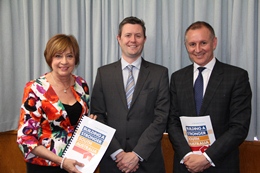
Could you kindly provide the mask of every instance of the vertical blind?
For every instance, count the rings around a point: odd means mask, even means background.
[[[70,0],[0,0],[0,131],[16,130],[18,122],[22,96],[25,83],[49,71],[43,55],[46,44],[49,38],[58,33],[71,34],[77,38],[80,46],[80,64],[74,73],[85,78],[89,85],[91,91],[94,81],[97,68],[103,65],[116,61],[120,58],[120,50],[116,38],[119,24],[122,19],[129,16],[135,16],[145,21],[147,30],[147,39],[143,53],[143,57],[147,60],[165,66],[169,69],[169,74],[181,68],[191,64],[184,45],[184,32],[191,23],[200,20],[206,21],[214,27],[218,40],[218,44],[215,55],[220,61],[241,67],[248,71],[253,94],[252,103],[252,117],[248,141],[260,136],[260,108],[258,104],[260,82],[259,78],[260,72],[259,68],[260,47],[259,24],[260,16],[258,0],[192,0]]]

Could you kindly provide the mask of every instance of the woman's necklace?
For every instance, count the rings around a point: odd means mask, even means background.
[[[66,88],[62,91],[65,93],[67,93],[67,90],[70,86]]]
[[[64,87],[63,92],[66,93],[67,93],[67,89],[71,88],[70,87],[70,85],[67,87],[62,83]],[[53,74],[52,76],[52,72],[51,71],[51,76],[56,86],[58,86],[55,80],[54,79]],[[69,79],[69,85],[71,82],[71,76]]]

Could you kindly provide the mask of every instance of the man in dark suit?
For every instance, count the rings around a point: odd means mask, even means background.
[[[136,172],[141,173],[164,173],[165,171],[161,145],[161,138],[166,127],[169,111],[169,86],[168,69],[164,67],[145,61],[141,55],[146,39],[144,22],[136,17],[126,17],[120,24],[117,39],[122,51],[122,56],[120,60],[111,64],[103,66],[98,69],[96,78],[92,93],[91,102],[91,112],[97,116],[97,120],[102,122],[116,129],[115,135],[100,164],[100,173]],[[129,94],[126,96],[128,92],[128,85],[132,86],[130,91],[133,91],[133,95]],[[132,80],[127,81],[130,75]],[[132,66],[132,70],[128,66]]]
[[[168,132],[175,151],[174,158],[174,172],[179,173],[192,172],[223,173],[239,173],[239,145],[244,141],[247,136],[249,128],[251,113],[251,99],[252,95],[247,71],[240,68],[222,63],[215,58],[213,53],[217,45],[217,40],[213,29],[208,23],[199,21],[190,25],[185,32],[185,45],[190,58],[193,62],[193,64],[173,73],[171,77],[170,90],[170,101],[171,101],[168,125]],[[184,137],[179,116],[201,116],[208,115],[210,116],[216,140],[204,153],[200,154],[193,153]],[[198,67],[206,67],[201,73],[203,77],[203,91],[202,95],[203,99],[201,107],[196,111],[196,104],[194,96],[195,95],[193,86],[197,77],[199,72]]]

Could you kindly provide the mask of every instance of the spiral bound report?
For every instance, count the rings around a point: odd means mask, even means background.
[[[65,157],[65,153],[66,153],[73,140],[74,136],[75,137],[78,130],[84,117],[86,116],[84,115],[83,115],[80,120],[79,120],[77,125],[71,138],[65,148],[63,152],[62,157]]]
[[[77,160],[85,165],[84,167],[76,167],[82,172],[91,172],[93,173],[98,165],[109,145],[116,130],[115,129],[97,121],[90,118],[86,116],[83,116],[80,120],[76,128],[74,133],[64,151],[62,157],[64,157]]]

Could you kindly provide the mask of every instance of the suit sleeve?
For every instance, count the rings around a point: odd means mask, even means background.
[[[171,77],[170,88],[170,112],[168,120],[168,125],[167,130],[169,137],[170,140],[174,148],[175,152],[179,157],[177,158],[180,158],[179,162],[187,153],[191,152],[191,150],[184,136],[180,120],[179,118],[180,114],[178,98],[177,88],[178,82],[176,81],[182,81],[183,79],[181,75],[176,75],[174,72]]]
[[[229,95],[229,105],[222,105],[222,107],[216,107],[220,110],[221,109],[227,113],[222,112],[223,115],[217,115],[220,116],[228,116],[228,126],[225,130],[220,136],[216,136],[216,140],[211,147],[209,147],[206,151],[207,154],[216,165],[216,166],[231,152],[235,149],[238,149],[238,146],[244,141],[247,136],[249,128],[251,116],[251,102],[252,94],[249,82],[248,73],[244,70],[237,70],[233,80],[233,86],[225,86],[226,88],[229,87],[231,91]],[[217,124],[212,120],[213,128],[216,127],[214,130],[222,130],[221,128],[217,129]],[[228,97],[227,93],[225,97]]]
[[[98,69],[96,78],[94,86],[92,91],[91,102],[90,101],[91,108],[91,114],[93,114],[97,115],[97,120],[105,124],[107,124],[107,109],[105,101],[105,96],[103,90],[103,86],[101,74],[101,71],[102,70]],[[110,146],[107,151],[107,152],[111,154],[117,150],[121,148],[122,148],[120,144],[114,136],[111,141]]]
[[[160,77],[158,81],[158,86],[157,90],[158,90],[157,94],[155,96],[155,103],[152,110],[154,118],[152,122],[145,130],[140,137],[136,146],[134,147],[133,151],[134,151],[144,159],[147,160],[151,154],[155,149],[157,147],[161,145],[160,143],[162,136],[166,129],[166,127],[169,111],[169,86],[168,69],[166,68],[162,68],[164,69],[161,73]]]

